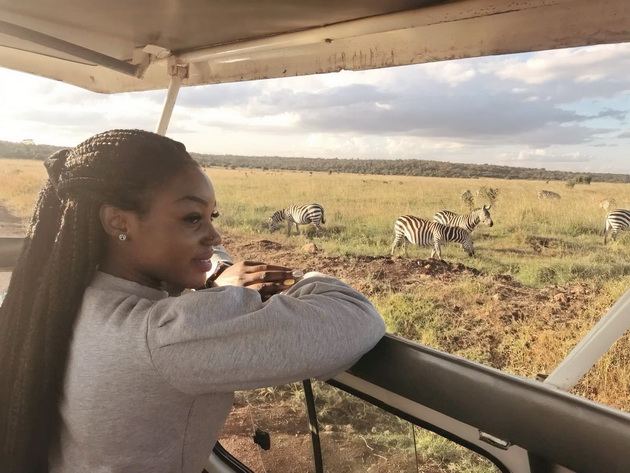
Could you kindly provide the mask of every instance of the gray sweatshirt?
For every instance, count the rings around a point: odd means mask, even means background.
[[[214,445],[232,405],[234,391],[284,384],[314,377],[326,379],[346,369],[378,342],[385,330],[383,320],[366,298],[339,280],[319,275],[304,278],[284,294],[275,295],[263,303],[257,291],[240,287],[222,287],[193,292],[177,297],[168,297],[167,293],[99,272],[86,291],[74,331],[60,409],[62,420],[61,445],[50,454],[52,473],[199,473]]]

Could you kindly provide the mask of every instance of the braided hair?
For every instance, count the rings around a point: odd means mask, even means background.
[[[49,178],[40,193],[21,253],[13,272],[8,291],[0,309],[0,436],[0,471],[4,473],[39,473],[48,471],[48,453],[58,439],[60,418],[59,407],[67,358],[73,327],[84,292],[104,255],[106,237],[99,218],[100,207],[105,204],[142,213],[148,211],[151,195],[187,165],[197,165],[181,143],[156,134],[139,130],[112,130],[94,136],[70,150],[62,150],[49,157],[45,163]]]

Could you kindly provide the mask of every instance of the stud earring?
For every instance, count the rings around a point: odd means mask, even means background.
[[[120,241],[125,241],[127,238],[126,234],[122,233],[118,235],[118,237]]]

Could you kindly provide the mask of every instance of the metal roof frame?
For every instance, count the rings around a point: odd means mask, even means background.
[[[410,2],[411,8],[367,17],[344,16],[335,12],[348,1],[326,2],[331,23],[312,26],[298,31],[283,30],[284,22],[276,26],[277,18],[292,2],[285,0],[238,0],[239,5],[248,6],[243,17],[245,26],[254,22],[273,25],[263,30],[275,32],[262,37],[252,37],[249,31],[226,26],[226,37],[214,30],[207,40],[219,43],[205,43],[202,34],[206,21],[203,17],[185,26],[198,41],[184,50],[170,49],[179,45],[177,39],[156,37],[161,25],[148,22],[134,25],[134,36],[95,31],[99,22],[128,25],[129,18],[140,14],[133,8],[147,8],[146,2],[128,2],[106,11],[98,10],[90,17],[90,8],[100,2],[83,1],[84,8],[77,15],[74,30],[65,24],[42,20],[40,9],[43,0],[25,0],[18,15],[13,0],[0,0],[0,66],[31,73],[70,83],[96,92],[113,93],[167,88],[172,76],[181,76],[180,66],[189,68],[180,85],[187,86],[333,72],[344,70],[361,70],[463,58],[630,41],[630,15],[626,0],[525,0],[521,1],[489,0],[470,0]],[[180,11],[188,6],[194,10],[199,4],[218,3],[199,0],[161,0],[162,8],[171,8],[174,14],[168,21],[174,24],[192,19]],[[48,3],[65,12],[79,0],[53,0]],[[294,27],[302,12],[298,9],[286,23],[287,28]],[[392,3],[390,9],[401,8],[399,0],[381,0],[384,5]],[[368,10],[353,14],[368,14],[375,10]],[[119,48],[109,48],[110,44],[119,44]],[[111,15],[102,20],[98,15]]]

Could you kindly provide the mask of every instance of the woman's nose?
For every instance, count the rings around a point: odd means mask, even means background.
[[[210,225],[206,236],[204,239],[204,243],[212,246],[216,246],[221,244],[222,243],[222,239],[221,234],[217,231],[213,225]]]
[[[213,230],[212,245],[215,246],[220,245],[222,242],[222,238],[220,233],[213,228]]]

